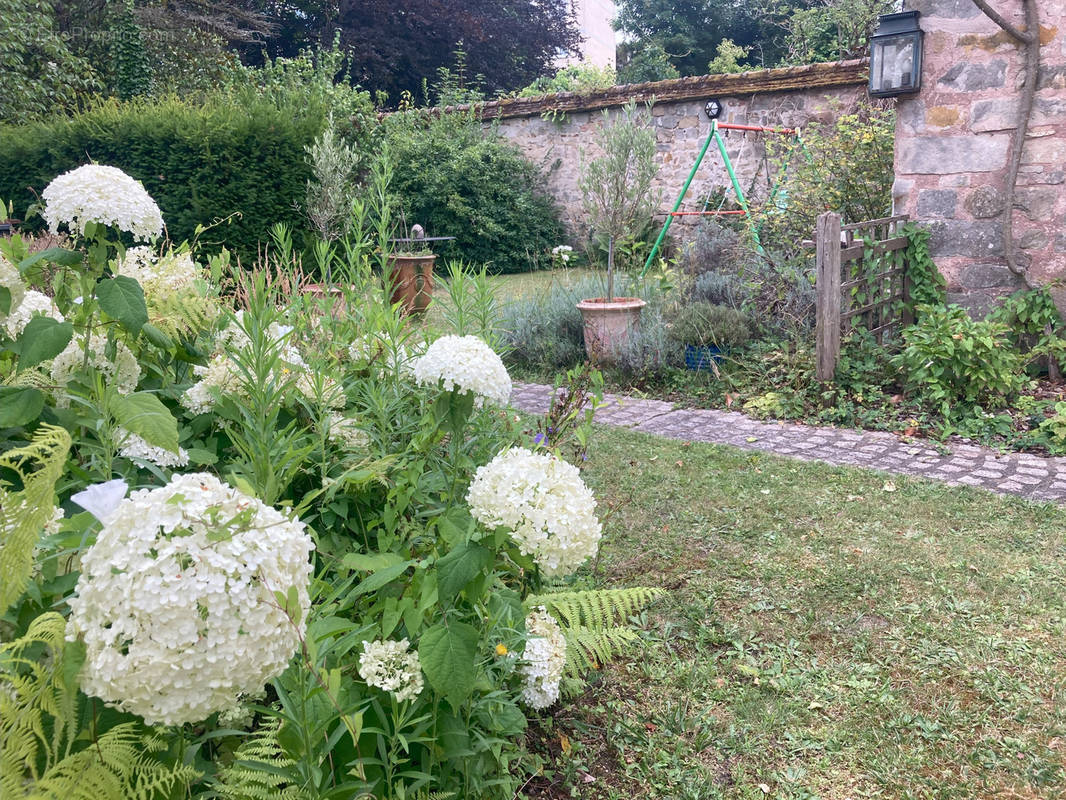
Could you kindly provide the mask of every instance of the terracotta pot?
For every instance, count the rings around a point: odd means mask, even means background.
[[[587,352],[593,362],[612,363],[616,360],[618,351],[628,343],[631,338],[639,329],[641,310],[647,303],[640,298],[626,297],[617,297],[609,302],[603,297],[583,300],[576,305],[582,313],[584,326],[584,339]]]
[[[432,300],[435,254],[421,255],[411,255],[389,254],[388,259],[388,279],[391,290],[391,303],[402,303],[405,313],[421,313],[425,311]]]

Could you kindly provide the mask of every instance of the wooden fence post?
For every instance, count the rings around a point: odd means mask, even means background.
[[[818,216],[815,235],[816,245],[816,325],[817,379],[827,383],[833,379],[840,350],[841,304],[841,215],[831,212],[826,212]]]

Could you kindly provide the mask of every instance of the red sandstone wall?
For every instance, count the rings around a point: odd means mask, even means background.
[[[1006,165],[1015,128],[1023,61],[1020,48],[969,0],[908,0],[906,8],[920,10],[925,44],[921,93],[898,103],[895,200],[896,211],[931,225],[934,258],[948,281],[949,298],[982,312],[997,299],[1022,285],[1005,265],[1001,232]],[[1013,219],[1020,260],[1034,281],[1042,284],[1066,274],[1066,2],[1040,3],[1041,68],[1038,94],[1024,149]],[[992,0],[994,7],[1017,26],[1023,25],[1020,0]],[[1057,292],[1061,307],[1066,299],[1065,290]]]

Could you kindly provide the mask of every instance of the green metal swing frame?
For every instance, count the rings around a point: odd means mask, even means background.
[[[668,212],[663,226],[647,258],[641,273],[641,278],[647,274],[675,218],[681,216],[726,216],[733,215],[745,217],[757,249],[762,252],[758,227],[753,224],[748,203],[727,150],[720,130],[778,134],[793,136],[794,140],[784,167],[771,188],[769,200],[774,201],[786,175],[788,164],[797,145],[807,153],[798,129],[719,123],[717,119],[712,119],[710,131],[672,209]],[[698,170],[704,159],[712,141],[716,143],[729,177],[740,210],[722,210],[708,211],[705,204],[703,211],[679,211],[680,207]]]

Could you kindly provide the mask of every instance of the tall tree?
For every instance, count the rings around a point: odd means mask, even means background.
[[[386,91],[394,104],[405,89],[419,98],[423,81],[434,82],[439,68],[452,66],[457,49],[465,50],[468,72],[481,77],[486,92],[520,89],[550,71],[559,52],[576,53],[580,50],[580,39],[569,3],[534,0],[338,0],[336,23],[341,32],[341,42],[351,56],[353,78],[367,89]]]

